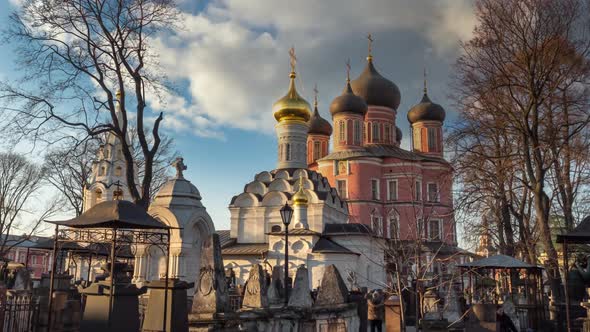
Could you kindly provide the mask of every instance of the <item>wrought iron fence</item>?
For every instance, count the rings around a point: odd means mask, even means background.
[[[39,312],[39,307],[40,307],[38,298],[34,297],[29,293],[24,294],[16,294],[7,296],[1,305],[1,308],[3,312],[2,329],[3,332],[27,332],[34,331],[37,320],[38,322]]]

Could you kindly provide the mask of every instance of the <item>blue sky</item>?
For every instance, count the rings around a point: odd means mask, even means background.
[[[474,22],[470,0],[368,0],[360,2],[351,0],[218,0],[206,1],[180,0],[182,29],[153,40],[154,49],[159,55],[163,70],[178,89],[163,102],[152,100],[149,105],[155,112],[163,110],[165,118],[164,130],[176,140],[176,147],[188,166],[185,176],[197,186],[217,229],[229,229],[229,212],[227,207],[233,195],[239,194],[256,173],[275,168],[276,150],[271,105],[286,92],[288,81],[288,48],[294,45],[298,56],[298,89],[311,103],[314,83],[319,86],[320,114],[329,119],[328,105],[343,89],[345,74],[345,60],[350,57],[353,78],[359,74],[364,66],[367,49],[366,34],[372,33],[375,40],[373,53],[378,70],[398,85],[402,94],[402,102],[398,110],[398,125],[404,133],[403,147],[408,145],[408,127],[405,112],[422,97],[423,68],[427,67],[429,91],[432,100],[441,104],[447,109],[447,126],[453,122],[454,113],[448,99],[450,74],[459,50],[459,40],[469,38]],[[10,45],[0,48],[0,79],[16,77]],[[0,0],[0,29],[7,28],[7,17],[17,0]]]

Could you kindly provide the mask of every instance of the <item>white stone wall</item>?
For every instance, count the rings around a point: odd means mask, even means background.
[[[290,120],[292,121],[284,121],[280,122],[275,125],[278,141],[278,158],[277,169],[294,168],[307,168],[307,144],[308,126],[306,122]]]

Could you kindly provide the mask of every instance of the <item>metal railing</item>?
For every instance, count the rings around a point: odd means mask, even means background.
[[[21,294],[8,295],[5,302],[0,304],[0,307],[3,312],[2,328],[2,332],[27,332],[34,331],[39,315],[39,308],[40,306],[38,298],[34,297],[28,291],[27,293]]]

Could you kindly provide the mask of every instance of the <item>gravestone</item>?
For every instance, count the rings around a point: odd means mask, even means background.
[[[242,306],[242,310],[255,309],[260,308],[264,308],[268,307],[267,292],[265,277],[263,270],[260,264],[254,264],[250,271],[249,277],[245,286],[244,296]]]
[[[187,298],[186,290],[193,287],[195,283],[189,283],[175,279],[168,279],[168,296],[165,300],[166,290],[166,281],[162,279],[156,281],[148,282],[147,286],[149,290],[149,298],[146,312],[142,328],[143,332],[159,331],[163,330],[164,318],[164,306],[166,301],[166,327],[165,331],[170,332],[183,332],[188,330],[188,325]]]
[[[315,304],[317,306],[335,305],[347,303],[348,301],[348,290],[340,274],[335,265],[329,265],[325,269]]]
[[[283,304],[284,293],[283,282],[284,282],[282,273],[283,267],[279,265],[273,267],[270,285],[268,289],[268,301],[270,306],[275,306]]]
[[[229,311],[229,300],[227,284],[224,269],[219,236],[218,234],[212,234],[204,243],[201,252],[201,264],[199,276],[197,280],[192,304],[191,315],[198,316],[197,319],[202,319]]]
[[[313,302],[311,296],[309,282],[309,276],[308,269],[304,265],[300,265],[297,270],[295,278],[294,286],[290,296],[288,305],[292,307],[303,308],[311,308]]]

